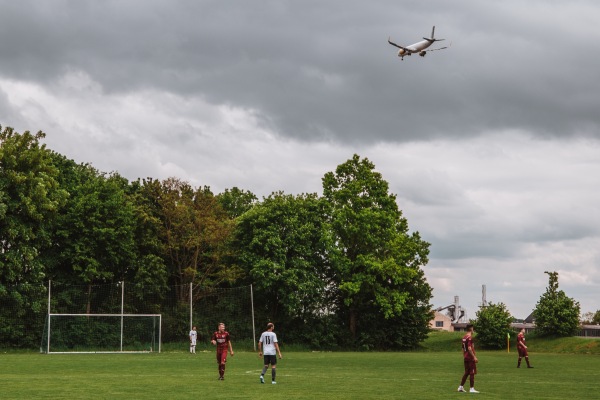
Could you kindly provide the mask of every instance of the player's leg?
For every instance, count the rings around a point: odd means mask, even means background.
[[[219,376],[218,378],[219,380],[223,380],[223,377],[224,371],[222,368],[221,360],[222,358],[221,351],[217,350],[216,357],[216,359],[218,367]]]
[[[476,363],[473,361],[471,361],[470,364],[470,372],[469,376],[470,382],[470,393],[478,393],[478,391],[476,391],[474,386],[475,384],[475,376],[477,372],[476,367]]]
[[[224,378],[226,363],[227,355],[227,351],[226,349],[221,353],[220,366],[220,375],[222,381]]]
[[[464,392],[464,385],[466,382],[466,381],[470,374],[469,365],[467,360],[464,360],[464,373],[461,379],[460,386],[459,384],[458,391],[460,392]]]
[[[518,349],[518,361],[517,368],[520,368],[521,363],[523,355],[523,352],[521,348],[519,346]]]
[[[533,368],[530,364],[530,363],[527,350],[525,350],[525,354],[524,354],[528,369],[529,368]]]
[[[261,370],[260,381],[262,383],[264,383],[264,376],[268,368],[269,364],[269,358],[267,355],[263,355],[263,363],[264,365],[262,371]]]
[[[277,359],[275,355],[274,355],[270,357],[271,371],[272,379],[272,383],[275,384],[276,382],[276,369]]]

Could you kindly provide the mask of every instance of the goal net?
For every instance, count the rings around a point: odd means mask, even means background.
[[[47,314],[40,350],[43,353],[128,353],[161,352],[161,334],[162,318],[161,314],[51,314]]]

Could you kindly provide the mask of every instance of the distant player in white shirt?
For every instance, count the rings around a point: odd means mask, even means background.
[[[272,377],[272,384],[276,384],[276,369],[277,359],[276,354],[281,360],[282,356],[279,347],[277,337],[274,331],[274,323],[267,323],[267,331],[262,333],[258,343],[259,357],[263,355],[263,348],[264,350],[264,365],[260,377],[260,382],[264,384],[264,376],[270,363],[272,369],[271,373]]]
[[[189,332],[190,348],[190,353],[195,354],[196,354],[196,347],[197,335],[196,326],[193,326],[191,331]]]

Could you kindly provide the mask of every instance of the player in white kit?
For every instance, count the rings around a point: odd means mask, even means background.
[[[196,354],[196,347],[197,335],[196,326],[193,326],[191,331],[189,332],[190,348],[190,353],[195,354]]]
[[[277,359],[276,354],[281,360],[282,356],[279,347],[277,337],[274,331],[274,323],[268,323],[266,331],[262,333],[258,343],[259,357],[263,355],[264,365],[260,377],[260,382],[264,384],[264,376],[270,363],[271,366],[272,384],[276,384],[276,369]]]

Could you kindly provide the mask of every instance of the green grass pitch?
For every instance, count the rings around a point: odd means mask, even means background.
[[[266,375],[266,384],[259,384],[261,360],[256,353],[240,352],[228,360],[225,381],[219,381],[214,352],[201,352],[195,355],[184,352],[168,352],[160,354],[91,354],[53,355],[26,353],[0,353],[0,398],[5,399],[187,399],[195,398],[210,399],[443,399],[475,396],[468,393],[456,392],[462,372],[462,356],[460,352],[355,353],[351,352],[286,352],[282,348],[284,357],[278,364],[277,385],[270,385],[270,371]],[[479,372],[476,378],[477,397],[495,399],[584,399],[597,398],[600,388],[600,355],[531,354],[533,369],[516,368],[516,353],[478,351]]]

